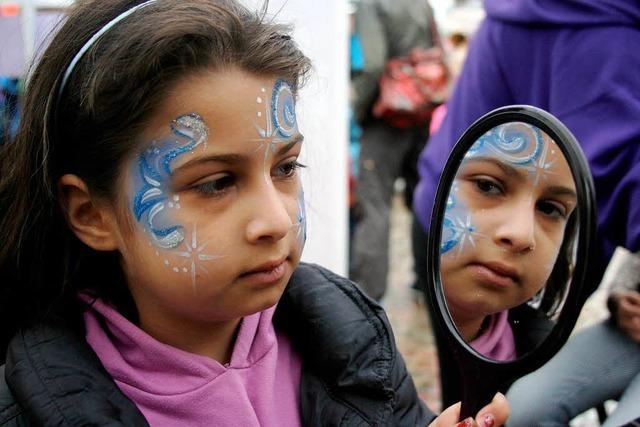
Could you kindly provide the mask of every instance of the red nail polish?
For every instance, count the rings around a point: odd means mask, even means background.
[[[473,422],[471,418],[468,418],[464,420],[456,425],[456,427],[471,427],[473,426]]]
[[[491,414],[486,414],[483,418],[483,427],[493,427],[495,423],[495,419],[493,415]]]

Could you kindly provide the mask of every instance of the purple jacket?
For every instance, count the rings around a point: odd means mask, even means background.
[[[440,129],[431,139],[421,154],[418,166],[421,178],[415,194],[414,209],[423,226],[428,227],[439,176],[453,145],[469,125],[484,114],[498,107],[511,104],[530,104],[548,111],[562,121],[575,135],[588,159],[595,183],[598,208],[598,270],[601,274],[615,247],[621,245],[633,251],[640,251],[640,2],[635,0],[485,0],[487,17],[474,36],[462,73],[448,104],[448,111]]]

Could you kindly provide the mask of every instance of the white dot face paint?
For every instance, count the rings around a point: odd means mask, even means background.
[[[546,285],[557,262],[568,263],[560,253],[569,252],[574,238],[575,222],[570,219],[577,202],[575,184],[568,164],[554,141],[539,128],[525,123],[514,122],[504,124],[492,129],[478,139],[468,151],[457,173],[449,194],[442,228],[441,249],[441,276],[449,309],[457,324],[465,325],[523,304],[541,292]],[[562,287],[569,278],[565,277]]]

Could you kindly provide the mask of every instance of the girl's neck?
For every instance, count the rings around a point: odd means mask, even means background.
[[[224,365],[230,362],[237,333],[241,319],[212,322],[202,322],[198,323],[169,317],[165,315],[159,316],[141,312],[139,327],[155,339],[163,343],[190,353],[209,357]]]
[[[486,316],[474,316],[470,317],[466,316],[460,316],[453,312],[456,310],[452,310],[451,313],[456,327],[461,335],[464,339],[468,343],[472,341],[478,337],[481,331]]]

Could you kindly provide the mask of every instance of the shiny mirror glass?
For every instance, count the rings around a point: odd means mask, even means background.
[[[504,362],[516,360],[539,346],[555,326],[572,283],[579,229],[578,198],[574,176],[562,148],[549,134],[535,125],[521,121],[508,121],[499,124],[485,132],[469,146],[449,186],[441,229],[439,251],[440,277],[447,309],[460,337],[476,351],[488,359]]]

